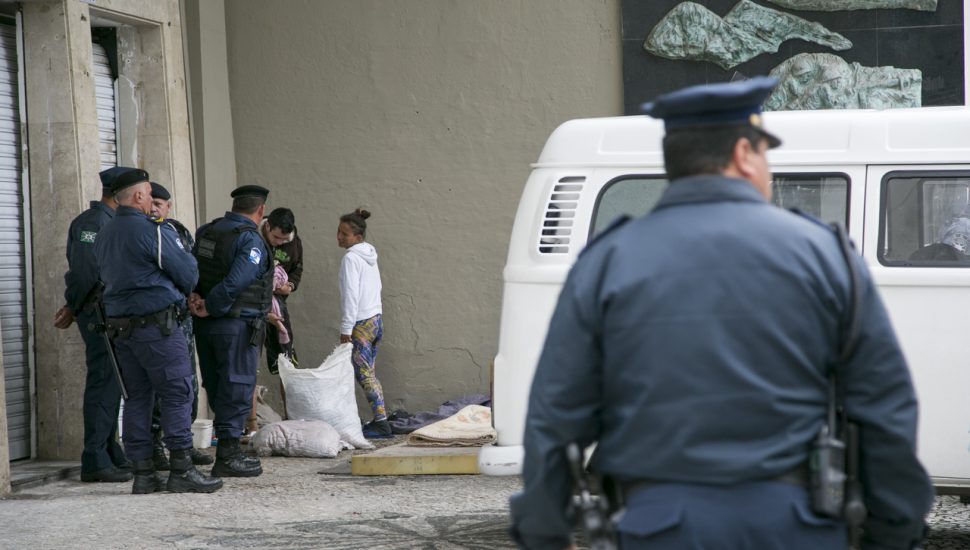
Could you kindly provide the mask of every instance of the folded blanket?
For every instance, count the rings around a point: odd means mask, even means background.
[[[407,444],[413,446],[480,446],[494,442],[496,438],[496,432],[491,423],[491,408],[478,405],[468,405],[452,416],[416,430],[407,437]]]

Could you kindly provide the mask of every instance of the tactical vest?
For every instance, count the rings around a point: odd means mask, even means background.
[[[216,220],[199,236],[195,254],[198,262],[199,276],[198,288],[200,295],[204,298],[208,292],[228,275],[234,258],[229,254],[238,237],[245,232],[257,232],[257,228],[245,225],[229,229],[220,230],[215,227],[221,218]],[[265,274],[247,287],[238,295],[229,312],[229,317],[239,317],[243,309],[258,310],[262,315],[269,311],[273,294],[274,269],[268,268]],[[271,252],[266,258],[270,263],[272,259]]]

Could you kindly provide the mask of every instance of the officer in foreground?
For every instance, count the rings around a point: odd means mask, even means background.
[[[252,477],[262,474],[260,460],[243,454],[239,441],[247,418],[252,410],[258,363],[265,334],[265,318],[270,308],[273,289],[273,256],[259,232],[269,191],[261,186],[247,184],[232,191],[232,211],[197,230],[194,253],[199,265],[199,283],[189,302],[195,321],[196,339],[203,384],[215,415],[213,426],[218,442],[215,463],[210,474],[217,477]]]
[[[159,491],[212,493],[222,486],[222,480],[209,478],[197,471],[191,461],[192,439],[191,428],[192,370],[184,334],[180,327],[186,297],[199,279],[195,260],[185,249],[173,227],[150,218],[152,199],[148,175],[144,170],[129,168],[112,180],[111,190],[118,205],[115,218],[104,226],[95,244],[95,252],[105,285],[104,298],[108,333],[112,335],[128,392],[123,421],[123,439],[128,455],[134,463],[133,495]],[[157,393],[160,401],[163,440],[170,452],[170,474],[166,484],[155,470],[152,455],[151,417]]]
[[[171,195],[165,187],[155,182],[150,182],[151,187],[152,205],[151,217],[155,220],[170,225],[176,232],[186,254],[190,254],[194,243],[194,238],[190,230],[177,220],[169,217],[172,206]],[[157,399],[152,415],[153,455],[153,460],[156,470],[169,470],[169,461],[165,454],[162,438],[160,404],[161,400]],[[191,315],[185,315],[181,325],[188,347],[188,355],[193,374],[192,381],[193,397],[191,409],[191,421],[196,421],[198,410],[198,382],[195,373],[195,350],[192,319]],[[193,464],[198,465],[207,465],[213,463],[213,458],[193,447],[190,451]]]
[[[525,432],[524,491],[511,499],[513,534],[524,548],[566,548],[570,543],[566,509],[571,487],[564,449],[572,441],[584,446],[599,442],[590,468],[619,484],[627,508],[616,524],[622,548],[695,549],[705,548],[824,549],[847,547],[845,522],[816,515],[807,488],[809,450],[826,418],[828,367],[837,363],[850,305],[850,272],[835,235],[827,226],[770,205],[771,175],[765,153],[781,142],[761,127],[760,106],[775,84],[775,79],[757,78],[743,82],[692,87],[668,94],[643,107],[649,115],[665,120],[664,159],[671,183],[652,213],[600,236],[581,254],[562,289],[532,386]],[[861,445],[860,477],[867,514],[862,548],[913,548],[921,541],[934,490],[915,453],[917,404],[908,369],[882,303],[861,258],[850,255],[861,274],[857,340],[846,364],[838,365],[847,417],[858,425]]]
[[[90,201],[90,207],[71,222],[66,250],[69,268],[65,276],[65,305],[56,312],[54,326],[66,330],[75,320],[85,345],[86,375],[83,402],[84,447],[81,458],[81,480],[85,482],[122,482],[131,480],[130,464],[117,440],[117,422],[121,397],[121,386],[110,360],[108,345],[103,337],[91,328],[98,324],[96,308],[101,307],[101,291],[98,267],[94,252],[94,246],[103,226],[113,218],[117,205],[110,191],[111,180],[123,170],[113,168],[100,172],[102,195],[100,201]]]

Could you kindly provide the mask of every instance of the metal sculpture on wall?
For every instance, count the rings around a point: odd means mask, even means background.
[[[824,53],[807,53],[794,56],[771,70],[770,75],[779,79],[780,83],[763,105],[766,110],[844,109],[853,108],[866,108],[879,109],[921,106],[922,72],[917,69],[899,69],[890,66],[878,67],[866,67],[854,62],[850,64],[836,55]]]
[[[692,2],[684,2],[676,6],[661,19],[646,39],[643,46],[646,51],[665,58],[677,60],[683,59],[711,61],[726,69],[731,68],[751,59],[762,53],[777,52],[781,42],[797,38],[827,46],[839,51],[851,48],[853,43],[840,34],[830,31],[820,24],[811,22],[796,16],[758,5],[748,0],[741,0],[722,18],[702,5]]]
[[[773,3],[789,9],[815,11],[842,11],[872,9],[909,9],[923,11],[935,11],[937,7],[937,0],[767,0]]]

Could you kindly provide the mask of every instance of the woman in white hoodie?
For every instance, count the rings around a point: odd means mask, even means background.
[[[376,248],[364,241],[366,234],[366,220],[371,216],[368,211],[358,208],[355,212],[342,216],[338,227],[337,242],[346,252],[341,262],[339,285],[341,296],[341,312],[340,343],[353,343],[352,361],[357,381],[366,395],[374,416],[373,420],[364,425],[363,432],[366,438],[387,438],[392,436],[385,409],[383,391],[375,371],[375,361],[379,343],[383,334],[380,272],[378,267]]]

